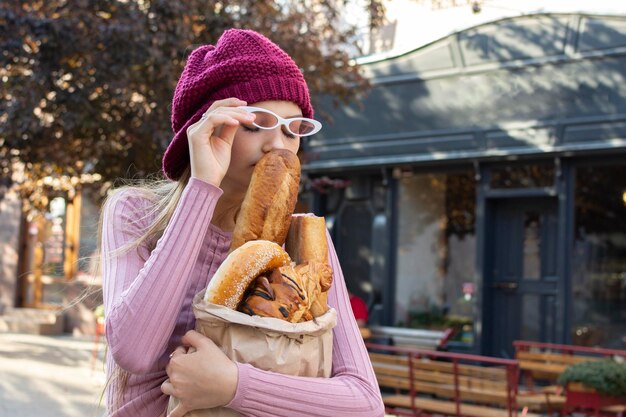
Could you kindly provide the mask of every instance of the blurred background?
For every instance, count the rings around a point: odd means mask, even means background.
[[[5,0],[0,7],[1,80],[0,125],[0,332],[95,336],[101,312],[100,276],[93,273],[99,211],[103,197],[123,180],[158,175],[161,156],[171,136],[169,102],[188,53],[197,45],[214,42],[227,27],[243,27],[261,31],[288,51],[305,72],[323,130],[302,145],[303,177],[298,209],[326,217],[350,289],[367,303],[370,325],[425,329],[455,328],[449,349],[511,358],[513,339],[623,348],[626,320],[626,3],[611,1],[382,0],[324,1],[123,1]],[[86,291],[92,294],[75,305],[71,302]]]

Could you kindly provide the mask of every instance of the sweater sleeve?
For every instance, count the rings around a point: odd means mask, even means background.
[[[185,188],[169,223],[154,249],[150,252],[146,245],[117,254],[114,252],[132,242],[143,233],[147,224],[146,199],[122,191],[119,196],[114,196],[104,209],[101,252],[102,256],[103,291],[106,315],[106,337],[113,358],[120,367],[132,373],[143,374],[152,370],[165,349],[174,329],[180,309],[192,281],[191,272],[208,229],[215,206],[222,192],[219,188],[192,177]]]
[[[296,415],[357,417],[384,416],[384,408],[379,389],[365,345],[351,310],[345,282],[335,250],[330,237],[327,232],[327,239],[329,243],[329,261],[333,270],[333,283],[329,295],[329,304],[337,310],[337,324],[333,331],[333,362],[332,376],[328,378],[296,377],[260,370],[249,365],[238,363],[239,377],[236,394],[227,406],[242,414],[248,416],[292,416]]]

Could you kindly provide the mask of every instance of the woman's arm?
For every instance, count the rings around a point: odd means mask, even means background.
[[[114,198],[104,209],[101,253],[102,257],[103,289],[106,313],[106,335],[109,348],[117,364],[131,373],[145,373],[151,370],[162,355],[174,330],[183,302],[193,280],[191,273],[209,226],[215,206],[222,192],[219,188],[197,179],[191,178],[182,195],[179,203],[164,233],[151,253],[143,246],[116,256],[110,253],[135,240],[143,231],[146,225],[142,219],[146,216],[145,201],[125,193]]]
[[[293,377],[260,370],[248,365],[238,364],[239,378],[235,396],[227,406],[247,416],[285,416],[304,415],[327,416],[384,416],[384,409],[378,385],[361,335],[352,313],[343,274],[329,234],[327,237],[329,248],[329,261],[333,270],[333,283],[329,296],[329,304],[337,310],[337,324],[334,330],[332,378]]]
[[[232,363],[211,340],[194,331],[188,332],[182,340],[185,344],[194,348],[195,352],[185,354],[188,348],[178,347],[167,367],[169,379],[162,384],[162,391],[167,395],[175,395],[181,402],[171,413],[170,417],[183,417],[188,411],[225,405],[246,416],[285,416],[304,415],[327,416],[384,416],[384,409],[380,393],[364,343],[351,311],[348,296],[340,266],[329,235],[329,260],[333,269],[333,283],[329,296],[329,304],[337,310],[338,321],[334,331],[332,378],[321,378],[289,376],[257,369],[252,366],[238,363],[231,369]]]

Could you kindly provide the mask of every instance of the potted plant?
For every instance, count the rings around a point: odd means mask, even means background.
[[[582,407],[598,409],[609,405],[626,404],[626,364],[607,359],[602,360],[582,362],[568,366],[558,379],[558,383],[566,388],[566,407]]]
[[[94,315],[96,319],[96,334],[99,335],[103,335],[104,333],[105,320],[104,313],[104,307],[101,303],[101,305],[97,306],[95,310],[94,311]]]

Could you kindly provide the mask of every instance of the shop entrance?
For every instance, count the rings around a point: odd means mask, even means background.
[[[513,357],[513,349],[512,342],[517,339],[548,342],[555,342],[557,333],[556,326],[558,290],[557,243],[558,218],[557,214],[558,200],[554,197],[536,197],[534,198],[516,198],[494,199],[490,201],[485,250],[484,315],[486,350],[488,354],[503,357]]]
[[[23,231],[23,249],[21,262],[20,289],[18,296],[18,306],[23,307],[51,309],[58,309],[64,304],[65,284],[76,276],[78,252],[80,221],[81,193],[77,192],[71,199],[66,195],[58,196],[50,201],[47,212],[38,213],[25,220]]]

